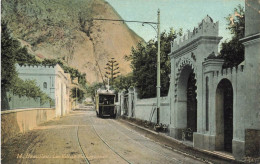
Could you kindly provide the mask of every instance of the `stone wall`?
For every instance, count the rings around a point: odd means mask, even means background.
[[[2,103],[5,103],[4,108],[0,110],[3,110],[1,111],[7,110],[18,109],[35,108],[50,108],[54,106],[51,106],[50,102],[47,102],[43,104],[40,103],[40,98],[35,99],[23,96],[21,97],[18,96],[13,94],[12,92],[7,92],[6,95],[7,101],[3,102],[2,100]]]
[[[260,155],[260,130],[251,129],[247,129],[245,133],[245,155],[248,156],[259,157]]]
[[[1,142],[3,143],[5,142],[19,133],[23,133],[33,129],[34,128],[47,121],[54,118],[55,116],[55,109],[50,108],[34,109],[36,108],[32,109],[22,109],[3,111],[1,113]]]
[[[129,89],[129,93],[121,92],[119,95],[120,99],[119,97],[118,107],[118,111],[121,115],[125,115],[130,118],[134,118],[150,122],[157,123],[157,113],[156,106],[157,98],[138,99],[137,92],[135,89]],[[171,118],[170,110],[170,106],[168,97],[161,97],[160,100],[161,100],[160,117],[160,123],[167,125],[170,125]],[[128,96],[127,102],[124,102],[124,97],[125,95],[129,95]],[[125,103],[128,103],[127,108],[128,106],[128,109],[124,109],[125,105]],[[126,110],[129,112],[124,112],[124,110]]]
[[[148,121],[155,123],[157,122],[157,114],[156,105],[157,99],[155,98],[149,98],[147,99],[137,99],[135,102],[135,118]],[[161,97],[161,101],[160,116],[160,123],[168,125],[170,124],[170,108],[168,100],[168,97]]]
[[[246,12],[245,21],[245,29],[246,27],[245,33],[245,37],[254,35],[255,34],[259,34],[260,30],[260,11],[260,1],[258,0],[245,0],[245,14]]]

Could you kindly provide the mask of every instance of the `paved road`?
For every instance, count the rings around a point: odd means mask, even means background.
[[[74,163],[72,164],[81,163],[101,164],[112,163],[142,163],[140,164],[151,163],[165,164],[170,163],[190,163],[194,164],[203,162],[198,160],[173,151],[149,139],[114,119],[105,119],[97,118],[94,111],[76,111],[57,120],[50,121],[46,123],[34,130],[18,136],[2,145],[2,163],[33,163],[37,164],[42,163]]]

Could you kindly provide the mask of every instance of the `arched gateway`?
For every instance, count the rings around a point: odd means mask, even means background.
[[[222,38],[218,36],[218,22],[215,22],[207,15],[192,32],[188,31],[186,35],[177,41],[171,42],[171,53],[169,54],[171,61],[171,74],[169,98],[170,98],[170,136],[182,140],[189,140],[193,142],[193,146],[199,148],[209,150],[232,152],[235,158],[240,159],[245,156],[259,156],[260,152],[259,139],[260,141],[260,103],[259,99],[260,95],[260,78],[259,74],[260,64],[260,31],[259,27],[260,21],[258,23],[252,20],[260,14],[250,9],[246,9],[246,34],[245,38],[241,40],[245,46],[245,61],[236,67],[223,69],[222,66],[225,61],[217,56],[219,42]],[[253,6],[257,6],[260,10],[260,3],[256,1],[246,1]]]
[[[204,105],[201,100],[201,96],[203,91],[203,85],[201,82],[204,77],[203,74],[203,69],[202,62],[205,60],[203,59],[208,57],[213,51],[217,52],[219,40],[222,38],[218,36],[218,22],[214,23],[212,19],[208,16],[206,16],[199,25],[199,26],[180,39],[178,43],[173,41],[171,44],[171,52],[169,55],[171,59],[171,104],[171,112],[173,120],[171,124],[171,135],[176,138],[188,140],[193,141],[196,133],[203,131],[205,128],[205,120],[202,116],[206,114],[202,110]]]
[[[177,106],[179,110],[178,115],[178,117],[182,117],[183,118],[182,125],[179,126],[182,126],[182,138],[193,141],[193,137],[192,133],[197,131],[197,103],[196,84],[196,80],[194,70],[193,70],[191,65],[185,65],[182,69],[180,73],[180,76],[178,82],[178,87],[177,92],[178,90],[177,99]]]
[[[222,79],[217,86],[216,93],[216,104],[215,102],[216,108],[216,120],[218,120],[216,123],[216,135],[219,139],[219,141],[216,146],[218,150],[222,150],[230,152],[232,152],[232,148],[233,130],[233,88],[231,82],[227,79]]]

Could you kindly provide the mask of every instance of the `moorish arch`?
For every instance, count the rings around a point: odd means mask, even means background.
[[[245,60],[237,66],[232,68],[223,68],[224,60],[218,54],[218,46],[222,37],[219,36],[219,26],[218,22],[214,22],[208,15],[191,31],[189,31],[181,37],[174,39],[171,43],[171,51],[169,55],[171,62],[171,73],[169,98],[170,106],[170,118],[169,135],[174,138],[179,139],[183,139],[183,132],[191,125],[197,124],[193,133],[193,146],[197,148],[213,151],[220,151],[231,152],[236,159],[241,159],[246,156],[255,156],[259,157],[260,151],[259,141],[260,139],[260,105],[258,97],[260,97],[260,77],[256,74],[259,70],[260,31],[259,26],[260,21],[255,21],[255,17],[259,16],[258,10],[252,10],[251,6],[260,9],[260,2],[247,0],[246,3],[251,5],[245,5],[245,16],[245,36],[241,41],[245,47]],[[196,106],[197,111],[191,115],[197,115],[197,120],[188,117],[189,110]],[[192,120],[193,124],[187,121]]]
[[[233,89],[232,84],[229,79],[224,78],[218,83],[216,91],[216,95],[215,99],[216,103],[215,102],[216,108],[216,136],[218,139],[217,145],[216,146],[218,150],[226,151],[232,153],[232,149],[233,129]]]
[[[218,52],[218,45],[222,37],[218,37],[218,22],[213,22],[212,18],[206,16],[193,31],[190,31],[181,38],[179,40],[175,39],[171,44],[171,53],[169,54],[171,61],[171,100],[171,117],[172,119],[170,127],[170,135],[175,138],[179,139],[183,139],[193,141],[193,144],[198,143],[197,140],[199,140],[200,144],[203,145],[203,138],[199,136],[200,137],[195,137],[204,133],[208,133],[206,127],[206,119],[207,119],[204,105],[205,103],[204,96],[203,96],[205,88],[204,79],[204,74],[203,63],[207,57],[214,52]]]
[[[187,59],[184,59],[181,63],[177,74],[175,92],[176,94],[175,99],[176,97],[175,103],[176,101],[176,108],[178,109],[177,116],[178,117],[183,119],[179,123],[179,128],[181,128],[182,132],[182,137],[183,139],[192,141],[193,139],[193,132],[197,132],[197,96],[196,89],[197,91],[196,81],[197,83],[196,76],[196,72],[193,65],[191,61]]]
[[[181,59],[181,57],[177,63],[176,62],[177,68],[177,72],[175,76],[175,90],[174,94],[175,92],[174,98],[175,96],[175,100],[176,102],[177,95],[178,87],[177,87],[179,82],[180,76],[186,66],[186,68],[189,67],[190,67],[192,71],[193,71],[195,75],[195,80],[196,78],[196,69],[192,61],[188,58],[185,58]]]

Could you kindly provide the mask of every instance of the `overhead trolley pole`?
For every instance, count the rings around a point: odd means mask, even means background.
[[[157,84],[156,88],[157,98],[157,124],[161,123],[160,122],[160,92],[161,88],[160,79],[160,11],[158,8],[157,17],[158,15],[157,22],[152,22],[136,21],[132,21],[120,19],[111,19],[95,18],[90,20],[103,21],[114,21],[121,22],[136,23],[140,23],[144,26],[146,24],[150,25],[156,32],[157,34],[158,52],[157,55]]]

